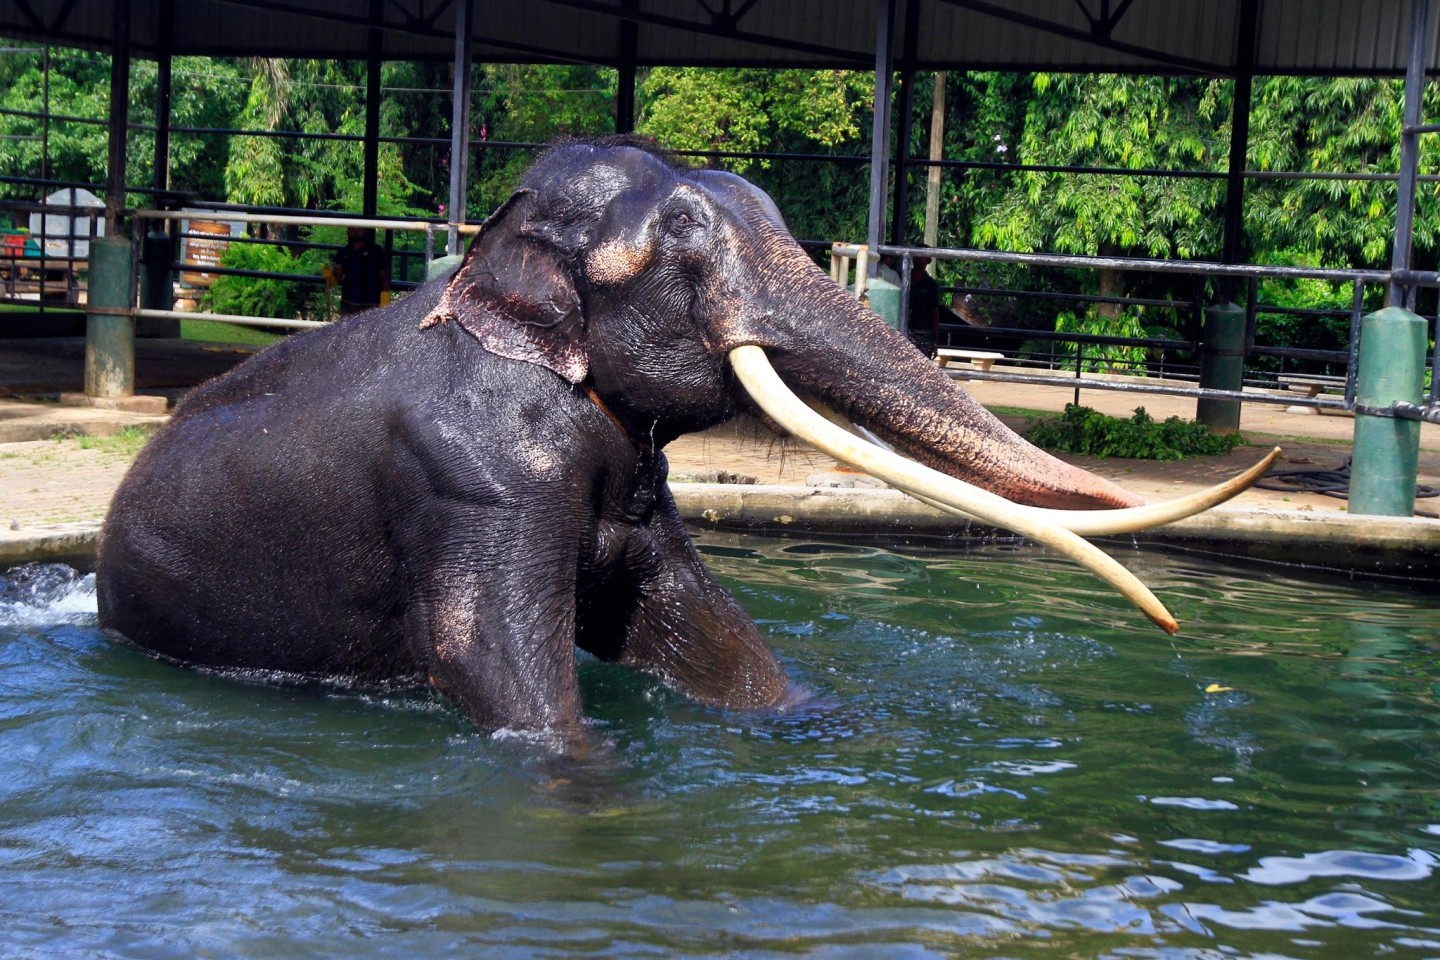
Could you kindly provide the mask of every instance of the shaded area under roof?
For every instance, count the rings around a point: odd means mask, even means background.
[[[896,0],[896,51],[907,66],[923,68],[1170,73],[1404,74],[1411,0]],[[472,56],[483,62],[573,61],[600,64],[874,68],[878,0],[474,0]],[[173,54],[366,59],[371,28],[378,27],[387,59],[451,60],[458,0],[131,0],[134,55],[153,58],[165,53],[160,24],[169,21]],[[10,0],[0,5],[0,35],[70,46],[108,49],[113,0]],[[1242,35],[1246,21],[1255,23],[1253,70],[1247,70]],[[1440,68],[1440,51],[1429,51],[1427,73]]]

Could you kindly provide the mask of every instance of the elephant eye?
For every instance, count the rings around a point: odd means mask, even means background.
[[[693,216],[688,212],[683,210],[677,210],[671,214],[670,221],[672,228],[681,229],[692,227],[697,222]]]

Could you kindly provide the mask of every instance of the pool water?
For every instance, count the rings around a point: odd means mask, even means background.
[[[97,629],[93,578],[56,566],[11,570],[0,586],[0,954],[9,957],[896,957],[1335,958],[1440,956],[1440,616],[1435,595],[1412,586],[1327,578],[1158,552],[1118,551],[1183,621],[1173,642],[1073,564],[1012,544],[896,551],[851,545],[705,534],[701,547],[814,700],[789,714],[735,714],[697,706],[624,669],[586,661],[581,678],[599,749],[561,758],[540,743],[475,733],[452,708],[425,693],[279,685],[205,674],[160,663]]]

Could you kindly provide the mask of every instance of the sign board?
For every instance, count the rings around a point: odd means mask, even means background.
[[[218,266],[221,258],[229,247],[229,238],[242,234],[243,225],[238,222],[194,218],[182,221],[182,233],[205,236],[187,236],[182,239],[181,262],[188,268],[181,272],[181,285],[199,287],[208,287],[217,275],[205,269]]]

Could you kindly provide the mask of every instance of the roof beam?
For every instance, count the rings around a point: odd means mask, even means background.
[[[1110,6],[1110,0],[1101,0],[1101,10],[1098,16],[1091,14],[1084,0],[1075,0],[1076,4],[1091,26],[1091,34],[1096,38],[1109,39],[1113,33],[1114,29],[1125,15],[1133,0],[1122,0],[1118,8],[1112,14]]]
[[[25,18],[29,21],[36,30],[43,32],[47,32],[47,27],[30,5],[28,0],[15,0],[17,7]]]
[[[1001,5],[983,0],[936,0],[959,8],[1071,39],[1085,41],[1106,49],[1142,58],[1164,67],[1180,67],[1195,73],[1219,76],[1230,76],[1233,71],[1223,65],[1201,60],[1173,55],[1134,44],[1114,40],[1107,36],[1098,36],[1092,31],[1082,30],[1042,18],[1016,12]],[[1118,21],[1118,15],[1111,20]]]
[[[722,37],[732,40],[804,53],[853,64],[859,69],[872,64],[871,53],[836,48],[792,39],[773,37],[716,24],[621,8],[601,0],[543,0],[549,4],[632,21],[646,25]]]

